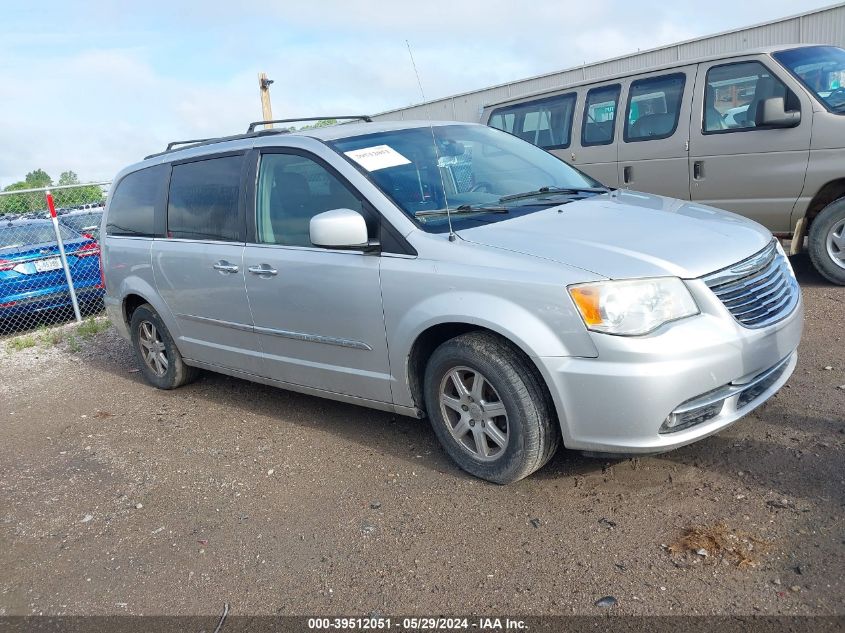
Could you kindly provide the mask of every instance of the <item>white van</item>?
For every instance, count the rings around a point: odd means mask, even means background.
[[[845,50],[829,46],[775,47],[684,62],[630,74],[582,83],[487,106],[482,113],[482,122],[525,139],[549,151],[611,187],[621,187],[685,199],[729,210],[761,222],[780,238],[792,238],[792,254],[801,251],[807,234],[810,255],[819,272],[835,284],[845,283]]]

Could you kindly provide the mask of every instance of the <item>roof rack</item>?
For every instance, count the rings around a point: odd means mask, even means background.
[[[168,144],[165,151],[170,151],[174,146],[179,145],[185,145],[190,144],[201,143],[212,139],[206,138],[202,139],[196,139],[181,141],[175,141]]]
[[[251,138],[272,134],[283,134],[289,132],[286,130],[264,130],[247,134],[239,134],[207,139],[198,139],[194,141],[178,141],[169,143],[166,150],[145,156],[144,159],[154,158],[172,152],[230,141]],[[173,147],[176,145],[186,145],[183,147]]]
[[[335,116],[317,117],[253,122],[249,125],[247,133],[214,138],[196,139],[181,141],[176,141],[169,143],[164,151],[145,156],[145,160],[156,157],[175,151],[230,141],[274,134],[286,134],[291,131],[284,129],[255,130],[256,126],[272,123],[284,123],[308,121],[319,121],[331,119],[352,120],[363,120],[367,122],[372,122],[371,118],[365,114],[356,116]],[[186,147],[175,147],[177,146],[188,146]]]
[[[288,123],[314,121],[332,120],[362,120],[366,122],[372,122],[371,116],[365,115],[355,115],[351,116],[331,116],[274,120],[251,122],[246,133],[254,133],[256,127],[262,125],[278,123]]]

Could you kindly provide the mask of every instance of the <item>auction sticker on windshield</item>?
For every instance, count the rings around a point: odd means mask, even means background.
[[[401,165],[410,164],[411,161],[406,158],[388,145],[379,145],[345,152],[345,155],[352,159],[365,169],[370,172],[382,169]]]

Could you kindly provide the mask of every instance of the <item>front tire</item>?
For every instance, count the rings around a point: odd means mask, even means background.
[[[194,380],[198,374],[198,370],[185,364],[180,353],[160,316],[150,304],[142,304],[133,312],[130,324],[131,339],[141,372],[147,381],[157,388],[167,390],[177,388]]]
[[[541,467],[553,456],[560,443],[560,431],[551,399],[531,361],[504,339],[490,332],[472,332],[447,341],[435,350],[425,368],[424,393],[427,412],[436,435],[451,458],[464,470],[478,477],[500,484],[512,483],[527,476]]]
[[[845,197],[833,202],[823,209],[813,221],[810,231],[808,248],[811,260],[818,271],[828,280],[839,285],[845,285]]]

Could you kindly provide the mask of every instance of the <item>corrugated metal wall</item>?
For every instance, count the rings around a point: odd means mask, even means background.
[[[378,114],[373,118],[387,120],[418,119],[478,121],[483,106],[512,98],[544,90],[564,87],[579,81],[604,78],[674,62],[780,44],[823,43],[845,47],[845,2],[835,6],[763,24],[695,39],[626,56],[462,94]]]

